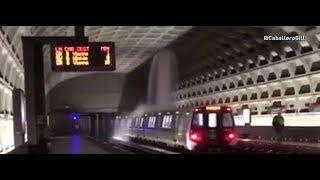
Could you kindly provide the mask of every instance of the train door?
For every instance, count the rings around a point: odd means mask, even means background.
[[[228,145],[232,144],[236,142],[236,135],[234,129],[234,121],[233,117],[232,112],[220,112],[218,115],[218,127],[219,125],[218,132],[218,138],[219,144],[224,145]]]

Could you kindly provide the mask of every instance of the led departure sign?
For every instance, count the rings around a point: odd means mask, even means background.
[[[51,45],[51,63],[53,71],[111,71],[115,70],[115,47],[113,42],[100,42],[98,43],[89,43],[61,44],[57,44]]]

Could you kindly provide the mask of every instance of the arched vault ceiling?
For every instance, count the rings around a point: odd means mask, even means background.
[[[277,26],[273,27],[267,26],[224,27],[206,26],[197,27],[187,26],[85,26],[85,35],[89,37],[89,41],[93,42],[114,41],[116,45],[116,65],[117,69],[114,73],[128,73],[144,62],[149,59],[161,48],[166,47],[170,49],[176,53],[178,60],[178,66],[180,79],[188,78],[198,73],[209,72],[207,73],[220,72],[231,67],[235,68],[240,64],[246,64],[248,60],[257,61],[257,55],[268,56],[271,50],[279,52],[287,45],[296,48],[298,42],[272,42],[263,40],[263,35],[272,35],[305,34],[311,31],[318,31],[318,26]],[[74,26],[1,26],[1,38],[5,44],[9,49],[17,68],[23,74],[23,62],[21,36],[74,36]],[[49,55],[49,46],[44,46],[44,52],[45,70],[46,90],[48,91],[57,84],[63,81],[87,73],[54,73],[51,71]]]

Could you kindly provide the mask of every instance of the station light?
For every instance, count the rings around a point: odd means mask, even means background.
[[[74,121],[78,121],[79,120],[79,116],[75,113],[71,114],[71,120]]]
[[[208,106],[207,105],[206,110],[220,110],[222,108],[219,106]]]
[[[174,113],[179,114],[179,112],[177,111]]]

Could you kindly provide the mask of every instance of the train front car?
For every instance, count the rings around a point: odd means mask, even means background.
[[[234,129],[234,120],[232,111],[230,107],[222,106],[207,106],[205,107],[201,107],[193,109],[191,121],[189,131],[187,134],[187,140],[186,145],[189,150],[203,151],[207,151],[211,149],[227,149],[236,144],[238,139],[237,135]]]

